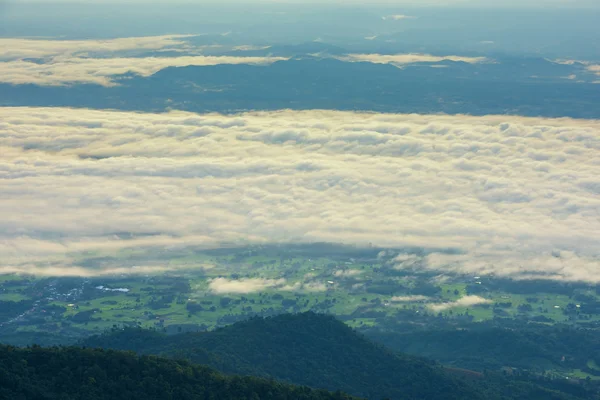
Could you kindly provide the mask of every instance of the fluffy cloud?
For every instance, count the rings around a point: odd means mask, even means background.
[[[562,59],[559,59],[555,60],[548,60],[555,63],[563,65],[579,65],[584,67],[587,71],[595,74],[600,75],[600,65],[591,63],[592,62],[578,60]]]
[[[114,268],[96,269],[97,270],[73,266],[63,266],[59,265],[53,266],[25,265],[12,266],[10,265],[2,265],[0,268],[0,274],[30,274],[38,276],[69,277],[92,277],[122,275],[155,275],[169,270],[170,268],[158,266],[141,266]]]
[[[428,306],[431,310],[435,312],[439,312],[447,310],[452,308],[463,307],[471,307],[476,305],[487,304],[493,303],[492,301],[478,296],[465,296],[454,302],[431,304]]]
[[[446,56],[436,56],[428,54],[421,54],[411,53],[409,54],[396,54],[392,55],[376,54],[350,54],[346,56],[339,57],[340,60],[351,62],[369,62],[379,64],[390,64],[398,66],[402,66],[417,63],[421,63],[425,62],[430,63],[438,63],[444,61],[464,62],[474,64],[489,62],[491,61],[485,57],[469,57],[452,55]]]
[[[128,50],[143,50],[147,51],[165,49],[192,50],[185,40],[194,35],[166,35],[162,36],[121,38],[105,40],[67,40],[4,38],[0,38],[0,61],[9,61],[27,58],[45,58],[68,55],[73,56],[89,56],[90,53],[105,56]]]
[[[292,284],[288,284],[284,278],[278,279],[252,278],[233,280],[222,278],[216,278],[209,281],[209,290],[216,294],[245,294],[254,293],[270,289],[281,291],[306,292],[322,292],[329,289],[325,283],[314,281],[309,279],[303,282],[296,282]]]
[[[248,51],[265,50],[270,48],[272,46],[265,46],[245,45],[239,45],[241,46],[237,46],[233,47],[233,50],[238,51]]]
[[[224,64],[247,64],[262,65],[285,59],[274,57],[254,57],[206,56],[201,54],[204,47],[194,47],[184,40],[193,35],[166,35],[168,36],[123,38],[108,40],[47,40],[0,38],[0,82],[14,84],[58,85],[81,83],[88,83],[109,86],[115,85],[114,76],[128,73],[149,76],[164,68],[182,66],[202,66]],[[166,51],[183,53],[178,57],[128,57],[123,55],[133,52],[139,53],[145,51]]]
[[[176,246],[209,246],[224,242],[323,241],[390,246],[411,246],[455,249],[460,255],[435,254],[420,259],[409,255],[397,260],[398,268],[423,268],[427,270],[498,275],[528,278],[543,275],[554,279],[599,281],[600,256],[596,240],[600,235],[600,122],[591,120],[545,119],[502,116],[477,117],[430,115],[405,115],[319,111],[256,112],[230,116],[183,113],[149,114],[52,108],[0,108],[0,264],[19,268],[42,267],[47,262],[64,267],[79,267],[77,254],[88,250],[108,252],[131,246],[161,248]],[[134,239],[121,239],[121,232],[129,232]]]
[[[404,303],[407,302],[424,302],[430,300],[430,298],[426,296],[418,295],[413,295],[409,296],[396,296],[391,298],[391,301],[394,302]]]
[[[345,278],[355,277],[364,273],[364,271],[358,270],[336,270],[333,275],[336,277]]]
[[[518,255],[505,251],[474,252],[463,255],[451,255],[433,254],[426,257],[422,267],[437,271],[441,270],[463,274],[482,275],[492,275],[521,279],[552,279],[559,280],[600,282],[600,277],[598,273],[600,266],[598,255],[580,255],[570,251],[556,250],[550,253]],[[594,239],[588,238],[589,244]]]
[[[263,65],[286,59],[279,57],[245,57],[223,56],[183,56],[179,57],[101,58],[57,57],[46,63],[41,64],[36,62],[21,60],[0,63],[0,82],[15,84],[33,84],[51,86],[79,83],[96,84],[106,86],[113,86],[118,84],[114,81],[114,75],[133,73],[142,76],[149,76],[167,67],[197,66],[203,66],[225,64],[244,64]]]
[[[395,265],[395,269],[401,270],[406,269],[417,266],[422,262],[422,258],[417,255],[413,254],[400,254],[394,258]]]
[[[424,256],[413,255],[411,261],[407,263],[402,256],[394,260],[396,269],[402,270],[443,271],[447,273],[488,276],[498,276],[523,280],[544,279],[576,281],[600,282],[600,277],[597,272],[600,265],[597,253],[582,255],[571,251],[563,250],[545,251],[540,254],[531,249],[526,253],[515,253],[510,249],[494,248],[488,244],[465,254],[447,254],[435,253]],[[589,239],[583,246],[590,245],[594,239]]]
[[[412,16],[405,15],[401,14],[398,14],[394,15],[390,15],[382,17],[383,20],[387,20],[398,21],[408,19],[416,19],[416,17]]]
[[[600,75],[600,65],[590,65],[587,67],[588,71],[595,73],[596,75]]]
[[[283,286],[285,283],[285,279],[265,279],[257,278],[234,280],[229,280],[225,278],[214,278],[209,283],[209,289],[216,294],[246,294],[259,292],[264,290]]]

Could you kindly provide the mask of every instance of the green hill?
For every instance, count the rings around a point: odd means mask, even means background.
[[[251,375],[272,378],[296,384],[331,390],[341,390],[350,394],[371,399],[430,399],[565,400],[598,398],[596,393],[581,385],[574,385],[530,376],[506,377],[501,374],[483,374],[465,370],[447,370],[436,363],[412,356],[400,355],[368,340],[335,318],[315,313],[289,314],[263,319],[256,318],[209,332],[179,334],[170,336],[159,332],[140,329],[117,330],[89,338],[81,344],[85,346],[132,350],[142,354],[153,354],[185,359],[211,366],[227,374]]]
[[[87,346],[133,350],[143,354],[155,354],[172,356],[210,365],[226,373],[271,377],[293,383],[332,390],[341,390],[358,396],[376,399],[477,399],[483,397],[465,383],[446,374],[440,366],[414,357],[400,356],[363,338],[350,328],[332,317],[311,313],[284,315],[266,319],[256,318],[210,332],[181,334],[168,336],[156,332],[137,329],[128,329],[90,338],[82,344]]]
[[[265,379],[245,377],[226,377],[211,369],[186,362],[150,356],[139,357],[132,353],[111,350],[70,348],[45,348],[37,347],[22,349],[0,345],[0,400],[135,400],[139,399],[148,400],[234,400],[261,400],[265,399],[282,400],[350,400],[350,397],[340,392],[334,393],[280,383]]]

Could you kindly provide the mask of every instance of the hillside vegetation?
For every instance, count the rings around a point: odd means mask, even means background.
[[[481,397],[464,383],[445,374],[442,368],[430,362],[412,357],[399,356],[388,350],[367,340],[333,317],[311,313],[284,315],[266,319],[256,318],[213,331],[166,336],[156,332],[137,329],[128,329],[90,338],[82,344],[89,346],[133,350],[143,354],[156,354],[172,356],[210,365],[226,373],[270,377],[308,386],[333,390],[340,390],[359,396],[376,399],[388,398],[399,399],[476,399]]]
[[[187,362],[148,356],[139,357],[130,352],[95,349],[65,348],[45,348],[37,347],[22,349],[0,345],[0,399],[5,400],[144,400],[260,400],[352,400],[342,392],[332,393],[279,383],[269,380],[247,377],[226,377],[207,367],[194,365]]]
[[[397,354],[366,339],[341,322],[332,317],[313,313],[306,313],[266,318],[256,318],[213,331],[196,333],[187,333],[169,336],[155,331],[136,329],[115,330],[109,333],[87,339],[82,344],[87,346],[133,350],[142,354],[156,354],[186,359],[214,367],[225,373],[269,377],[297,384],[332,390],[341,390],[350,394],[371,399],[541,399],[590,399],[594,396],[581,386],[570,385],[563,387],[553,382],[541,382],[527,378],[509,380],[502,376],[484,376],[479,373],[480,378],[466,380],[454,373],[449,374],[444,368],[433,362],[411,356]]]
[[[504,367],[516,368],[541,373],[548,371],[570,371],[576,369],[583,370],[592,377],[600,375],[600,369],[593,366],[600,365],[600,338],[595,330],[576,329],[568,326],[544,326],[539,324],[517,329],[510,329],[494,327],[484,327],[476,329],[438,329],[416,330],[408,332],[384,331],[373,329],[364,332],[369,338],[397,351],[434,359],[444,364],[481,371],[488,370],[499,370]]]

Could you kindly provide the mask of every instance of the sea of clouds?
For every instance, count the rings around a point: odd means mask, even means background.
[[[108,252],[130,247],[163,248],[186,245],[210,247],[225,242],[251,243],[324,241],[392,247],[407,246],[456,250],[454,255],[435,253],[422,258],[399,257],[396,267],[529,278],[542,276],[569,281],[600,282],[600,121],[490,116],[403,115],[324,111],[252,112],[227,116],[215,114],[202,115],[180,112],[153,114],[61,108],[0,108],[0,271],[81,275],[86,273],[75,255],[88,250]],[[228,281],[215,281],[212,286],[231,288]],[[125,239],[122,232],[132,233],[134,237]],[[284,287],[283,281],[267,283]]]

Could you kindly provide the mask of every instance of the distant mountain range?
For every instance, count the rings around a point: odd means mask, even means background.
[[[491,114],[513,114],[526,116],[600,118],[600,91],[594,81],[600,78],[578,63],[567,65],[536,58],[503,58],[485,63],[469,63],[457,61],[421,62],[399,67],[388,64],[343,61],[336,58],[344,49],[317,43],[298,46],[284,46],[252,51],[237,52],[246,55],[278,55],[292,58],[267,66],[231,65],[168,67],[148,77],[129,74],[114,77],[120,86],[108,87],[87,84],[66,86],[0,85],[0,106],[59,106],[132,110],[157,112],[173,109],[201,112],[219,112],[230,113],[251,110],[300,109],[325,109],[407,113],[438,113],[484,115]],[[308,55],[315,52],[324,54],[320,56]]]

